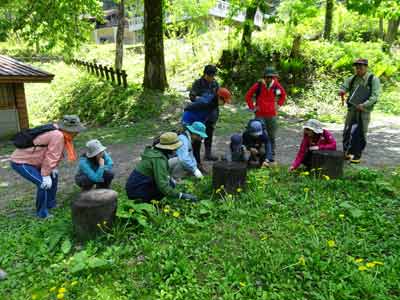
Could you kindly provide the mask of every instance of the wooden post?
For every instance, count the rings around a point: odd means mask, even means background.
[[[19,123],[20,130],[24,129],[29,128],[29,121],[27,107],[25,96],[24,85],[24,83],[15,83],[14,86],[15,100],[16,108],[18,113]]]
[[[122,76],[123,84],[124,88],[127,88],[127,75],[125,70],[122,70],[121,74]]]
[[[109,70],[107,66],[104,66],[104,69],[107,82],[109,79],[110,81],[109,74]]]
[[[99,75],[99,71],[98,66],[95,62],[94,65],[95,71],[97,78]]]
[[[115,83],[115,76],[114,69],[111,67],[109,67],[109,69],[111,76],[112,82]]]
[[[213,167],[212,178],[213,189],[215,190],[220,189],[223,185],[223,189],[226,193],[233,194],[239,193],[237,188],[244,189],[246,184],[247,168],[246,163],[222,161],[214,163]]]
[[[319,176],[326,175],[333,179],[343,177],[343,168],[344,160],[343,162],[344,152],[340,151],[318,150],[320,151],[313,151],[311,158],[311,168],[316,170],[316,174]]]
[[[100,63],[99,68],[101,77],[104,78],[104,70],[102,65]]]
[[[121,83],[121,74],[120,69],[116,69],[116,73],[117,77],[116,75],[117,79],[117,82],[120,87]]]
[[[81,193],[79,197],[71,204],[72,217],[72,221],[75,233],[78,240],[85,241],[93,238],[104,231],[109,230],[112,226],[115,218],[117,206],[117,192],[109,189],[96,189]]]

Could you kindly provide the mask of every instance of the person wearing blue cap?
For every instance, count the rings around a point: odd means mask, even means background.
[[[200,142],[207,137],[206,130],[206,126],[201,122],[194,122],[190,125],[187,125],[185,131],[178,136],[179,140],[182,142],[182,146],[176,150],[176,157],[169,159],[169,164],[170,172],[171,176],[175,179],[180,179],[187,176],[194,176],[197,178],[201,179],[203,176],[202,172],[199,170],[197,162],[194,156],[193,149],[193,143]]]
[[[271,143],[261,120],[253,119],[249,121],[245,132],[242,134],[243,144],[249,152],[248,167],[268,167],[270,162],[273,162],[272,150]]]
[[[247,155],[245,146],[243,144],[243,139],[241,134],[233,134],[231,137],[230,141],[229,150],[226,154],[224,159],[230,162],[247,162],[249,158],[249,156]]]

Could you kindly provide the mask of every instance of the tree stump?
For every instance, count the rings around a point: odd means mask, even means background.
[[[319,174],[320,176],[324,175],[328,176],[333,179],[343,177],[343,167],[344,163],[343,158],[344,155],[342,151],[319,150],[312,152],[311,161],[311,168],[316,170],[316,174]]]
[[[213,164],[213,171],[212,175],[213,179],[212,181],[213,185],[213,189],[217,190],[223,186],[223,190],[227,193],[234,194],[238,193],[238,188],[244,189],[246,184],[247,168],[246,163],[234,162],[221,161]]]
[[[74,229],[77,239],[84,241],[94,238],[95,236],[112,227],[115,218],[117,207],[117,192],[109,189],[96,189],[81,193],[79,197],[71,204],[72,214],[72,220]]]

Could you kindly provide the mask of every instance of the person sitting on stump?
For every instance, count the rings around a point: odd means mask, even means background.
[[[226,154],[225,156],[225,160],[229,162],[248,162],[249,158],[249,156],[246,152],[246,148],[243,144],[243,140],[242,135],[238,134],[233,134],[231,137],[230,141],[229,150]]]
[[[107,149],[96,139],[87,142],[86,146],[87,150],[85,154],[80,157],[78,172],[75,177],[76,184],[84,190],[88,190],[92,189],[95,184],[97,188],[109,188],[114,177],[114,173],[112,172],[113,162],[110,155],[105,151]]]
[[[246,101],[250,110],[254,111],[256,118],[264,121],[264,122],[268,136],[271,142],[273,160],[275,159],[276,145],[276,133],[278,125],[277,121],[277,117],[279,109],[284,103],[286,98],[286,93],[284,89],[278,81],[278,74],[273,67],[266,67],[263,78],[251,86],[251,87],[247,92],[245,96]],[[255,104],[253,101],[253,96],[255,96]]]
[[[182,144],[175,132],[166,132],[161,135],[158,143],[153,146],[146,147],[140,161],[130,175],[125,187],[129,199],[133,199],[139,202],[149,202],[152,200],[159,200],[166,196],[168,196],[191,201],[197,201],[197,198],[193,195],[185,193],[179,192],[175,189],[175,183],[169,178],[169,171],[168,160]]]
[[[206,129],[205,125],[200,122],[195,122],[192,124],[186,126],[186,130],[178,136],[179,140],[182,142],[182,146],[177,149],[176,152],[177,157],[169,159],[169,164],[171,176],[175,179],[180,179],[187,176],[194,176],[201,179],[203,176],[202,172],[198,169],[196,160],[193,154],[193,148],[192,143],[201,142],[205,138],[207,138]]]
[[[209,93],[209,92],[204,93],[202,96],[198,97],[196,101],[190,104],[185,107],[181,122],[184,127],[193,123],[197,121],[206,124],[206,133],[208,137],[207,124],[210,124],[209,120],[213,118],[215,110],[219,105],[223,105],[231,102],[231,94],[229,90],[225,88],[218,88],[218,89]],[[201,146],[201,140],[196,140],[193,144],[193,153],[198,165],[199,170],[203,170],[201,162],[200,154]],[[206,155],[208,150],[207,149],[211,149],[211,147],[208,143],[206,146]],[[206,137],[205,144],[210,142]]]
[[[205,94],[213,94],[219,87],[219,83],[214,79],[218,69],[213,65],[206,65],[204,68],[203,75],[202,77],[194,81],[190,90],[189,97],[192,102],[197,102],[199,99],[199,97]],[[212,142],[215,126],[218,120],[219,114],[219,110],[218,106],[214,106],[208,113],[208,116],[206,120],[195,120],[189,123],[196,121],[202,121],[206,126],[206,132],[208,137],[204,140],[205,148],[205,160],[216,161],[218,158],[212,154]],[[201,143],[199,146],[201,147]]]
[[[311,169],[311,159],[312,151],[321,150],[329,150],[336,151],[336,141],[332,134],[327,130],[322,128],[322,124],[318,120],[310,119],[305,124],[303,127],[304,131],[303,139],[300,148],[294,161],[288,171],[292,171],[296,169],[302,164],[308,169]]]
[[[62,120],[57,123],[44,125],[31,129],[32,133],[32,138],[27,145],[16,149],[11,156],[11,166],[17,173],[37,186],[36,201],[36,215],[40,218],[48,218],[52,216],[48,210],[56,207],[56,197],[58,182],[58,166],[63,157],[63,152],[66,151],[68,161],[74,161],[77,159],[73,143],[74,137],[85,128],[81,123],[79,117],[75,115],[65,115]],[[18,133],[14,142],[16,144]],[[23,135],[25,138],[29,135]]]
[[[272,157],[272,153],[271,144],[268,136],[264,128],[262,121],[255,119],[250,120],[244,133],[242,134],[243,144],[249,152],[249,156],[248,163],[249,167],[268,167],[269,163],[273,161]]]

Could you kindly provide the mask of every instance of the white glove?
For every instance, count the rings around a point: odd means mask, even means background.
[[[58,169],[56,168],[52,170],[51,173],[51,177],[55,178],[59,173]]]
[[[194,174],[194,176],[197,178],[201,178],[199,179],[203,178],[203,174],[202,173],[199,169],[195,169]]]
[[[51,176],[44,176],[42,179],[42,183],[40,187],[43,189],[50,189],[52,185],[52,181]]]

